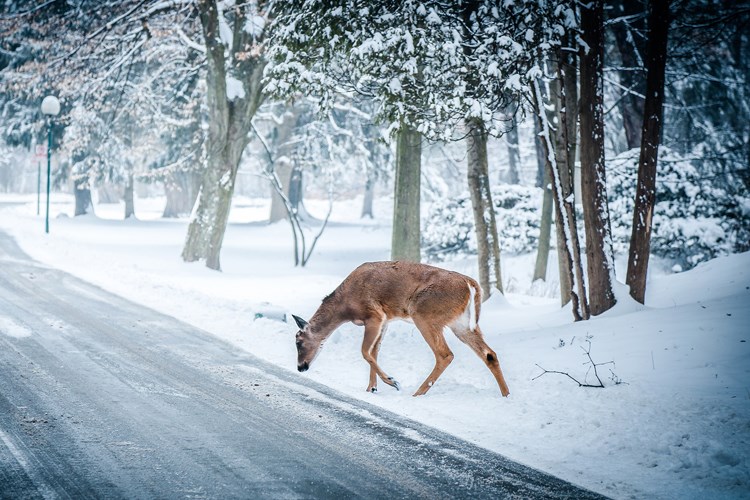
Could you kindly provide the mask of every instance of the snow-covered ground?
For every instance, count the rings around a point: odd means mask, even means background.
[[[361,327],[345,324],[331,338],[309,372],[302,374],[353,396],[456,435],[521,462],[615,498],[750,498],[750,252],[714,260],[683,274],[652,273],[646,307],[634,303],[619,289],[620,304],[601,317],[577,324],[553,296],[555,282],[529,290],[534,256],[504,257],[503,273],[510,290],[506,302],[494,298],[484,305],[480,321],[490,346],[497,351],[512,395],[504,400],[485,365],[449,332],[446,337],[456,358],[426,397],[410,397],[433,366],[434,357],[413,325],[401,322],[390,326],[380,356],[381,366],[403,385],[401,393],[381,385],[379,394],[366,393],[368,366],[360,356]],[[293,267],[290,227],[285,223],[266,225],[267,200],[236,199],[224,243],[221,273],[208,270],[201,263],[185,264],[179,259],[187,221],[159,219],[163,199],[137,200],[138,220],[121,221],[122,205],[98,205],[96,217],[70,218],[73,198],[59,194],[53,198],[50,235],[44,235],[44,220],[36,215],[35,197],[12,197],[27,203],[0,210],[0,226],[14,235],[24,250],[39,261],[65,270],[111,291],[201,327],[247,351],[296,372],[295,326],[266,317],[281,311],[309,317],[325,296],[359,263],[389,258],[390,212],[387,199],[378,201],[375,221],[360,221],[358,200],[336,203],[331,222],[306,269]],[[582,380],[587,376],[587,344],[596,363],[615,362],[597,367],[606,389],[582,388],[566,377],[542,373],[541,369],[565,371]],[[472,275],[474,261],[450,262],[445,266]],[[326,209],[311,202],[310,209],[315,215]]]

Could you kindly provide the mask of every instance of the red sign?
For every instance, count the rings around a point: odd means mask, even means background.
[[[36,145],[35,152],[35,158],[44,158],[46,155],[46,147],[43,145]]]

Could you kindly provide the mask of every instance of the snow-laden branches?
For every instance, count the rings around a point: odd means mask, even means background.
[[[505,130],[503,110],[527,91],[530,80],[539,71],[535,54],[537,47],[549,48],[557,45],[566,27],[575,24],[574,12],[566,2],[525,0],[500,4],[483,0],[467,6],[459,3],[405,1],[398,3],[355,1],[298,0],[280,5],[279,20],[273,31],[269,54],[274,64],[265,73],[269,93],[284,97],[303,91],[317,96],[321,107],[330,107],[336,92],[372,97],[380,104],[377,117],[395,130],[400,122],[411,126],[430,139],[449,139],[454,137],[459,126],[464,120],[478,118],[485,122],[489,133],[499,135]]]

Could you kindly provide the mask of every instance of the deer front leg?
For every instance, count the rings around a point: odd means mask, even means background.
[[[424,395],[434,384],[453,359],[454,355],[446,343],[442,326],[433,325],[426,321],[414,318],[414,322],[417,327],[432,350],[436,359],[436,363],[434,368],[413,396],[417,396]]]
[[[374,358],[376,363],[381,345],[387,330],[387,323],[383,323],[380,330],[380,334],[376,340],[374,346],[372,350],[372,354]],[[368,386],[367,391],[373,393],[377,392],[377,372],[371,365],[370,369],[369,382]]]
[[[376,392],[377,388],[377,375],[387,384],[399,390],[401,385],[396,381],[384,373],[377,363],[377,357],[385,329],[385,325],[382,319],[377,320],[373,320],[365,322],[365,332],[362,347],[362,354],[364,358],[370,365],[370,377],[367,392]]]

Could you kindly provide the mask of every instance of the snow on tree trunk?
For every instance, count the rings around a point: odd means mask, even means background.
[[[581,190],[586,240],[589,304],[591,314],[598,315],[614,306],[616,299],[613,288],[615,277],[613,250],[606,187],[604,146],[603,83],[604,32],[603,19],[603,0],[597,0],[587,6],[581,6],[581,19],[582,37],[589,50],[581,49],[581,105],[580,116],[581,138]],[[569,69],[563,68],[566,73]]]
[[[579,103],[576,55],[572,48],[577,44],[573,35],[569,30],[566,36],[570,47],[558,50],[558,74],[562,83],[560,105],[560,112],[565,128],[565,147],[568,170],[570,174],[570,186],[572,191],[578,142],[577,130],[579,115]]]
[[[422,137],[420,133],[402,122],[397,139],[396,165],[395,180],[391,259],[398,260],[420,261],[420,197],[421,173],[421,143]]]
[[[546,275],[548,264],[551,236],[552,212],[553,206],[552,199],[551,182],[546,168],[545,167],[546,161],[544,151],[541,142],[541,131],[539,120],[534,119],[534,140],[537,162],[537,177],[536,181],[537,187],[544,189],[540,227],[540,234],[534,273],[532,281],[541,280],[546,280]]]
[[[669,5],[667,0],[653,0],[650,7],[648,50],[646,63],[647,67],[646,99],[644,106],[644,117],[641,140],[641,147],[635,199],[634,218],[632,227],[626,283],[630,286],[630,293],[633,298],[641,303],[645,302],[646,283],[650,250],[650,244],[656,189],[656,170],[662,123],[666,57],[669,23]]]
[[[563,76],[553,79],[549,84],[550,99],[554,109],[552,113],[554,120],[561,125],[554,129],[554,143],[555,149],[553,153],[557,160],[557,166],[561,183],[561,194],[564,200],[570,199],[570,203],[573,204],[574,194],[574,183],[573,165],[570,145],[569,134],[575,136],[575,128],[571,131],[568,118],[569,114],[566,109],[566,98],[567,94]],[[558,261],[561,305],[567,305],[571,300],[570,290],[573,283],[567,270],[568,262],[581,261],[579,257],[568,255],[568,246],[565,242],[565,233],[563,228],[560,224],[556,224],[556,237],[558,253]],[[560,207],[555,205],[555,216],[559,217],[557,211]]]
[[[212,269],[220,270],[220,252],[228,219],[236,177],[236,172],[242,152],[246,143],[241,142],[233,146],[226,140],[221,142],[213,142],[208,149],[207,167],[202,184],[197,206],[189,226],[187,239],[183,251],[182,256],[185,261],[190,262],[202,259],[206,259],[206,266]]]
[[[250,52],[256,38],[244,29],[245,24],[243,16],[249,13],[237,7],[231,47],[226,46],[220,35],[218,6],[215,1],[202,1],[197,3],[206,49],[206,94],[208,114],[208,129],[206,153],[206,165],[198,199],[192,215],[182,255],[183,259],[188,262],[204,259],[207,267],[220,271],[220,253],[227,224],[238,166],[248,140],[252,119],[260,104],[262,93],[261,81],[265,62],[261,55]],[[228,48],[232,57],[231,65],[225,61],[225,52]],[[227,74],[227,68],[231,68],[233,76]]]
[[[550,176],[554,203],[556,207],[556,224],[562,233],[562,242],[565,252],[559,247],[557,251],[565,256],[561,268],[561,277],[565,274],[570,282],[570,292],[573,316],[576,321],[589,318],[585,300],[585,286],[583,282],[583,271],[580,258],[580,250],[577,249],[578,239],[575,221],[574,200],[572,194],[564,196],[560,170],[555,154],[555,149],[550,135],[551,128],[544,107],[539,81],[533,81],[532,86],[532,96],[534,104],[536,119],[540,121],[542,144],[546,158],[546,166]]]
[[[471,197],[475,226],[477,244],[479,281],[485,300],[489,298],[494,288],[503,293],[500,263],[500,252],[494,208],[489,183],[487,149],[487,135],[483,120],[474,118],[467,121],[468,134],[466,139],[467,143],[468,184]]]

